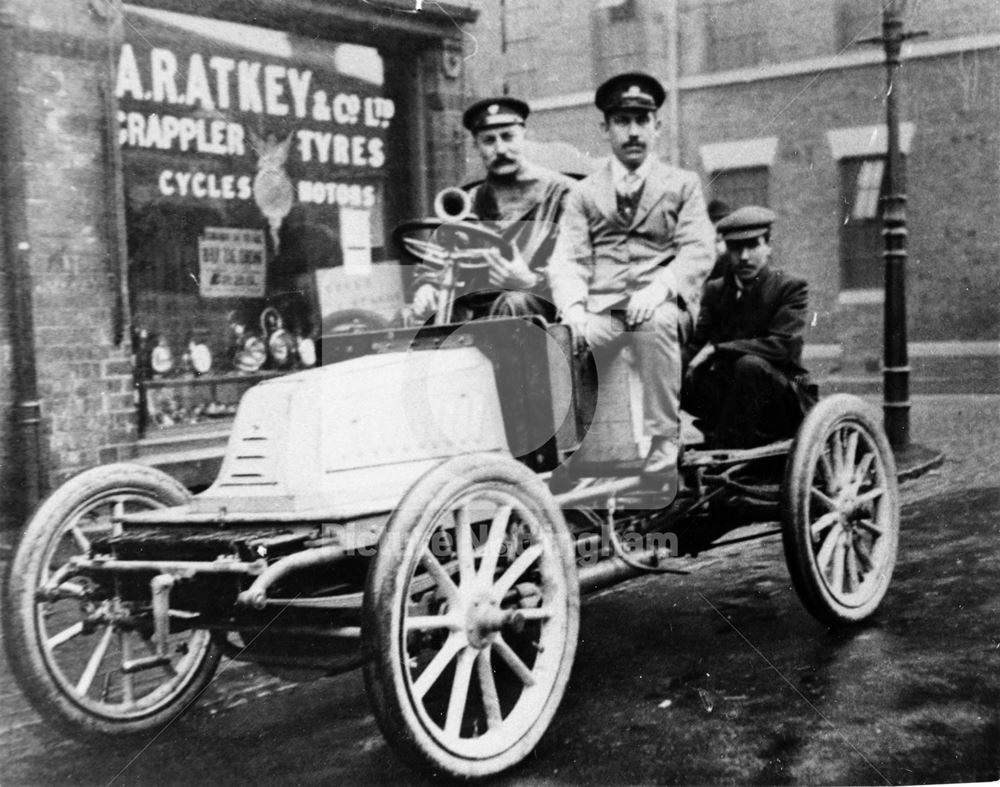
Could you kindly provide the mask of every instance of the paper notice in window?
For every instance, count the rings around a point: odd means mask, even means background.
[[[365,275],[370,272],[372,263],[371,242],[371,218],[370,211],[346,207],[340,209],[340,230],[344,269],[350,274]]]
[[[241,297],[256,298],[263,297],[265,290],[265,240],[263,230],[232,228],[206,227],[198,240],[200,279],[199,283],[201,296],[206,298],[223,297]]]

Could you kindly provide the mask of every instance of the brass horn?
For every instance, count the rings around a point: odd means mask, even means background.
[[[473,205],[471,196],[463,189],[455,187],[448,187],[439,191],[434,200],[433,206],[436,217],[448,221],[462,221],[473,216]]]

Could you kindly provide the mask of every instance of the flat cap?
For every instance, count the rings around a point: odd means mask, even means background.
[[[596,89],[594,102],[598,109],[605,113],[613,111],[631,109],[649,111],[656,111],[665,101],[665,90],[656,78],[641,72],[628,72],[611,77]]]
[[[474,103],[463,113],[463,125],[472,133],[488,128],[515,124],[523,125],[530,112],[528,104],[520,99],[505,96],[484,99]]]
[[[748,240],[764,235],[768,232],[776,218],[776,213],[764,207],[751,205],[742,207],[734,211],[717,223],[716,229],[725,241]]]

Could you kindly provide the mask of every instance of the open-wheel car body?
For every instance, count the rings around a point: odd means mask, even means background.
[[[627,356],[597,385],[592,364],[574,352],[568,328],[523,317],[414,328],[335,333],[321,341],[321,367],[263,382],[247,392],[240,405],[219,476],[210,488],[194,496],[162,472],[132,463],[98,467],[74,477],[42,503],[25,531],[4,588],[5,639],[14,672],[38,711],[73,734],[135,734],[161,727],[199,698],[224,654],[282,669],[328,674],[361,665],[376,720],[394,751],[419,769],[466,778],[489,776],[519,763],[540,741],[565,691],[576,649],[581,595],[645,572],[675,571],[677,553],[695,553],[725,541],[736,526],[770,521],[781,534],[794,586],[810,612],[830,624],[862,620],[874,612],[889,585],[898,545],[899,505],[894,462],[876,413],[860,400],[843,394],[820,400],[792,440],[744,451],[685,450],[677,488],[648,490],[636,473],[643,450]]]

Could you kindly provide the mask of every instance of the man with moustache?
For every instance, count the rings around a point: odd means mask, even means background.
[[[679,399],[682,372],[679,327],[685,310],[697,305],[704,282],[715,261],[715,231],[709,219],[698,175],[665,164],[652,152],[661,126],[657,113],[666,96],[662,85],[650,75],[633,72],[612,77],[597,89],[594,102],[603,115],[601,127],[613,154],[605,165],[579,183],[567,200],[549,273],[554,300],[562,320],[570,326],[578,346],[590,345],[600,366],[630,338],[643,391],[644,427],[652,442],[641,473],[651,486],[665,486],[675,479],[680,446]]]
[[[473,136],[473,142],[486,170],[486,180],[470,189],[473,215],[486,226],[512,242],[515,252],[513,259],[506,259],[495,249],[487,249],[488,268],[480,275],[470,270],[463,275],[465,282],[455,307],[455,321],[491,315],[540,314],[550,319],[554,318],[545,272],[554,243],[565,197],[573,181],[568,177],[534,164],[525,158],[525,123],[530,111],[525,101],[506,96],[485,99],[472,104],[463,114],[463,124]],[[431,272],[418,273],[413,309],[417,317],[426,317],[435,311],[440,293]]]
[[[723,276],[708,283],[689,352],[697,352],[689,364],[683,391],[684,409],[700,418],[709,446],[723,448],[749,448],[792,436],[816,398],[801,358],[808,307],[807,282],[770,267],[772,252],[770,241],[774,212],[760,206],[745,206],[720,221],[717,228],[728,248],[731,262]]]

